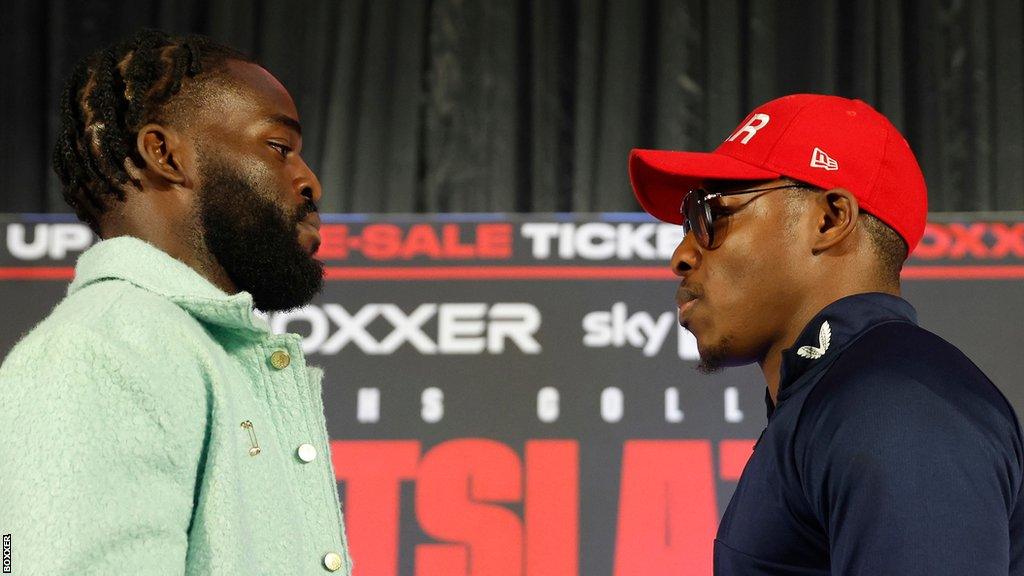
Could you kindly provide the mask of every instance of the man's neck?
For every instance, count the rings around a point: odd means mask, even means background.
[[[166,215],[147,210],[123,210],[114,218],[109,218],[102,222],[102,238],[107,239],[122,236],[131,236],[147,242],[190,267],[218,288],[228,294],[235,294],[240,291],[234,284],[224,269],[206,247],[198,220],[191,215],[178,218],[176,222],[172,222]]]
[[[760,367],[765,379],[769,395],[773,403],[777,403],[781,379],[782,353],[792,347],[810,321],[822,310],[830,304],[847,296],[871,292],[881,292],[899,296],[900,292],[899,286],[892,287],[877,285],[865,285],[854,289],[839,290],[826,295],[807,300],[793,316],[791,322],[786,326],[782,335],[771,344],[767,352],[759,362]]]

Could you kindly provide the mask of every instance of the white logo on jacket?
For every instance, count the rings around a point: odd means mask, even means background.
[[[831,332],[829,324],[826,320],[822,325],[819,331],[819,343],[818,347],[808,346],[803,346],[798,349],[797,354],[802,357],[810,359],[818,359],[826,352],[830,344]]]

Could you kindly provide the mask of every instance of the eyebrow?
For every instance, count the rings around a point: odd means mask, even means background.
[[[755,187],[773,181],[771,178],[764,180],[717,180],[704,183],[704,189],[709,192],[716,193],[727,192],[744,188]]]
[[[284,114],[275,114],[270,116],[268,120],[269,122],[282,125],[295,131],[300,137],[302,134],[302,127],[298,120]]]

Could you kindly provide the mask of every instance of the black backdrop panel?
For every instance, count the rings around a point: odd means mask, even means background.
[[[59,93],[76,60],[143,27],[207,34],[253,55],[281,80],[295,98],[304,126],[304,156],[322,180],[325,212],[578,211],[637,210],[629,186],[625,160],[631,147],[704,150],[716,147],[755,106],[787,93],[818,92],[863,99],[890,117],[918,153],[935,211],[1022,210],[1024,206],[1024,14],[1021,1],[881,0],[506,0],[499,2],[452,0],[304,0],[289,2],[222,0],[5,0],[0,3],[0,52],[16,85],[0,92],[0,121],[6,137],[0,140],[0,212],[67,212],[48,162],[59,122]]]
[[[646,215],[622,214],[513,216],[480,214],[427,217],[325,216],[322,253],[328,278],[324,292],[305,309],[268,315],[272,328],[302,334],[309,363],[325,367],[324,404],[354,558],[362,575],[543,575],[709,574],[711,538],[754,440],[765,424],[763,379],[755,367],[728,369],[710,376],[697,373],[693,338],[675,323],[674,282],[665,264],[681,229],[651,222]],[[1024,408],[1019,343],[1024,330],[1024,221],[933,221],[904,274],[904,295],[918,310],[921,323],[962,348],[1001,387],[1019,412]],[[95,240],[85,228],[65,216],[18,215],[4,218],[5,246],[0,258],[0,299],[6,307],[0,348],[7,350],[64,295],[76,256]]]

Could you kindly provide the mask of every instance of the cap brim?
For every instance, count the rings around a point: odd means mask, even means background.
[[[777,178],[781,175],[722,154],[638,149],[632,149],[629,159],[629,176],[636,198],[645,211],[662,221],[675,224],[682,224],[680,205],[685,194],[707,180],[764,180]]]

